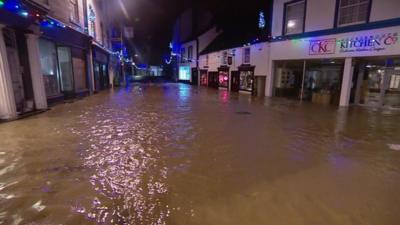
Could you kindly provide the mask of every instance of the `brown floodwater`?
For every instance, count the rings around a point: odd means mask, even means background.
[[[111,90],[71,103],[58,105],[45,113],[14,122],[0,124],[0,224],[43,224],[47,225],[70,224],[103,224],[242,225],[246,224],[257,225],[399,225],[400,219],[400,111],[359,108],[339,109],[277,98],[259,99],[241,94],[230,94],[225,91],[194,87],[182,84],[135,85],[128,89]]]

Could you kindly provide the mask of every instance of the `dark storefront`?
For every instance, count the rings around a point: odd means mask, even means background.
[[[28,54],[28,50],[26,34],[33,32],[29,28],[34,29],[38,27],[31,21],[20,17],[20,16],[2,9],[0,9],[0,28],[2,31],[5,47],[8,64],[11,77],[12,87],[17,114],[23,114],[35,110],[35,104],[34,93],[31,74]]]
[[[43,36],[39,41],[39,45],[42,69],[47,97],[50,103],[56,101],[75,97],[78,95],[87,95],[89,92],[89,82],[86,63],[86,56],[88,51],[90,38],[84,34],[67,27],[66,28],[52,27],[43,27]]]
[[[200,70],[200,85],[203,86],[208,86],[208,74],[207,70]]]
[[[94,46],[93,51],[93,55],[94,77],[95,91],[100,91],[105,89],[110,88],[110,82],[108,70],[108,59],[109,61],[108,53],[96,46]]]

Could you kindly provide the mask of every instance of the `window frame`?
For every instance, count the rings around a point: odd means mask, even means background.
[[[251,64],[251,47],[246,47],[244,48],[243,49],[243,54],[242,63],[245,64]],[[248,61],[246,61],[246,51],[247,49],[249,54],[248,57]]]
[[[223,51],[222,54],[222,60],[221,64],[224,65],[228,65],[228,55],[229,57],[228,51]]]
[[[340,4],[341,0],[336,0],[335,14],[334,21],[334,28],[345,27],[369,23],[370,21],[371,12],[373,0],[368,0],[369,2],[368,4],[367,17],[365,22],[357,22],[341,25],[339,25],[339,20]]]
[[[188,61],[191,62],[192,62],[193,58],[193,47],[191,44],[188,48]]]
[[[79,5],[79,1],[77,0],[69,0],[69,2],[72,12],[70,12],[70,21],[74,23],[79,23],[80,21]],[[74,17],[72,17],[72,14],[74,14]]]
[[[186,51],[185,47],[182,47],[180,51],[181,59],[181,61],[180,59],[181,63],[185,63],[186,62],[185,57]]]
[[[283,10],[284,10],[283,14],[282,27],[282,36],[294,35],[303,33],[305,32],[305,28],[307,12],[307,0],[294,0],[286,2],[284,4]],[[302,31],[298,33],[288,34],[286,29],[287,27],[286,21],[287,13],[287,7],[290,5],[297,4],[301,2],[304,2],[304,8],[302,26]]]

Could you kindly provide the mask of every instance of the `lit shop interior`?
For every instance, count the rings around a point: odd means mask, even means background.
[[[351,96],[351,103],[368,106],[381,107],[391,107],[400,108],[400,57],[396,58],[384,57],[371,57],[369,58],[360,58],[354,59],[355,63],[353,80],[353,84]]]
[[[339,105],[341,85],[344,63],[344,59],[331,59],[327,60],[323,59],[318,59],[316,60],[303,60],[281,61],[275,61],[274,95],[278,97],[283,97],[307,101],[320,104],[329,105]]]
[[[226,88],[228,88],[229,82],[229,71],[219,71],[219,87]]]
[[[254,72],[251,70],[242,70],[244,71],[240,71],[240,90],[243,91],[252,92],[253,90],[254,76]]]
[[[189,66],[180,66],[179,69],[179,80],[181,81],[185,81],[189,82],[191,79],[191,67]]]

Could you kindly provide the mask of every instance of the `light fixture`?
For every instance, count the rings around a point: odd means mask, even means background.
[[[296,25],[296,21],[294,20],[289,20],[287,24],[287,27],[290,28],[294,28]]]

